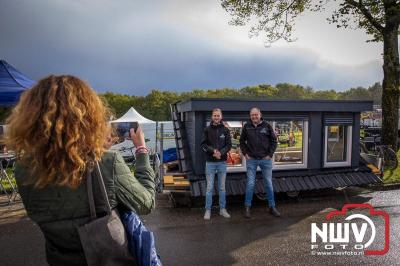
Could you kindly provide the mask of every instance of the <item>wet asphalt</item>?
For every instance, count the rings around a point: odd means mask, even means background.
[[[400,189],[383,190],[379,189],[349,188],[340,191],[332,190],[301,194],[298,201],[278,195],[277,206],[283,216],[279,219],[269,214],[264,203],[258,200],[254,203],[251,219],[245,219],[242,215],[243,210],[241,197],[229,198],[228,209],[232,216],[229,220],[219,216],[217,208],[213,209],[211,221],[203,221],[202,198],[195,201],[197,207],[189,207],[172,208],[168,195],[160,195],[157,207],[152,214],[142,217],[146,224],[155,234],[157,247],[164,265],[400,265],[400,228],[399,224],[400,208]],[[375,209],[387,212],[390,218],[390,247],[388,252],[382,256],[348,255],[331,255],[311,254],[311,223],[319,224],[326,222],[326,216],[331,210],[341,209],[345,203],[370,203]],[[0,209],[0,265],[46,265],[44,250],[44,240],[38,227],[25,216],[22,205],[16,204],[10,208],[4,204]],[[371,217],[376,227],[376,238],[370,249],[383,249],[385,232],[383,218],[379,217]],[[365,209],[361,211],[354,210],[350,213],[367,213]],[[337,244],[334,251],[341,251]],[[341,218],[336,218],[332,221],[339,222]],[[367,230],[366,239],[371,235]],[[358,218],[357,225],[361,222]]]

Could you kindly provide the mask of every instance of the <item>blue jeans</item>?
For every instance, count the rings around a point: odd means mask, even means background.
[[[220,209],[224,209],[226,206],[226,201],[225,182],[226,178],[227,166],[225,162],[206,162],[206,175],[207,183],[206,200],[205,209],[207,210],[211,210],[212,204],[212,199],[214,187],[214,181],[215,175],[217,172],[218,177],[219,193],[219,203]]]
[[[256,177],[257,166],[260,166],[264,183],[265,191],[267,194],[267,200],[269,207],[274,207],[275,205],[274,195],[272,181],[272,159],[266,160],[248,159],[250,160],[246,160],[247,172],[246,197],[245,195],[245,206],[251,206],[253,196]]]

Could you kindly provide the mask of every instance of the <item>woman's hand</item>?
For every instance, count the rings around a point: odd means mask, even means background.
[[[130,135],[132,140],[135,147],[144,146],[145,146],[145,143],[144,134],[140,126],[141,125],[139,125],[136,131],[132,128],[130,130]]]

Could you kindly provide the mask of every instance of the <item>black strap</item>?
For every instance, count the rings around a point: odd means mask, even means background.
[[[100,186],[100,188],[102,195],[106,201],[107,213],[110,214],[111,212],[111,208],[109,200],[105,187],[104,181],[100,170],[99,164],[96,160],[95,166],[96,170],[97,180],[99,180]]]
[[[110,214],[111,212],[111,208],[107,194],[102,176],[99,165],[100,164],[96,161],[94,166],[95,167],[89,166],[86,172],[86,181],[88,198],[90,211],[90,216],[91,220],[93,220],[97,218],[96,212],[94,195],[93,190],[93,168],[94,168],[95,176],[98,181],[100,184],[100,191],[103,197],[106,201],[107,213]]]
[[[93,220],[97,218],[96,214],[94,198],[93,191],[93,186],[92,177],[93,167],[89,166],[86,171],[86,182],[88,198],[89,202],[90,214],[91,220]]]

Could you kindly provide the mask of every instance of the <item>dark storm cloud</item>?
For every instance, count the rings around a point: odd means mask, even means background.
[[[242,48],[234,49],[225,49],[225,45],[210,37],[198,35],[187,26],[182,25],[184,18],[172,19],[166,1],[152,1],[148,3],[137,1],[73,1],[43,0],[39,1],[0,0],[0,58],[6,59],[30,77],[36,79],[52,73],[67,73],[79,76],[90,82],[99,91],[113,91],[132,94],[147,94],[151,88],[180,91],[201,88],[241,87],[263,83],[275,84],[281,82],[288,82],[311,86],[320,89],[335,89],[340,90],[359,85],[366,86],[381,79],[379,60],[357,66],[340,66],[330,63],[324,63],[313,51],[297,48],[263,48],[248,50]],[[175,9],[175,13],[185,12],[184,6],[179,10]]]

